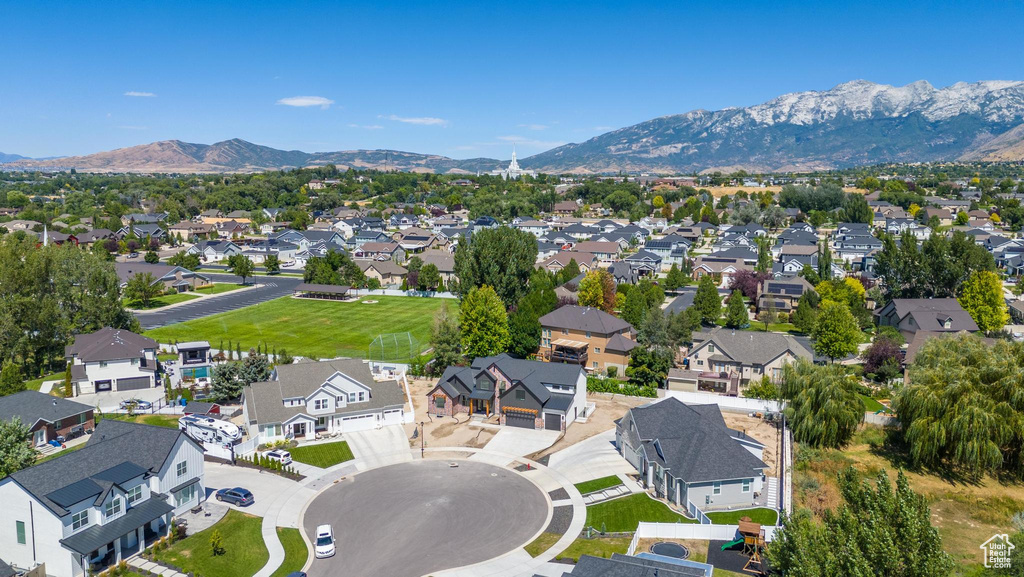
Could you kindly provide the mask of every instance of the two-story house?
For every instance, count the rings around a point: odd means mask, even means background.
[[[83,577],[101,571],[138,552],[166,534],[172,518],[200,504],[205,498],[203,448],[177,429],[110,420],[98,424],[95,432],[83,448],[17,472],[0,480],[0,500],[4,505],[4,513],[0,518],[0,548],[6,561],[14,566],[27,569],[45,565],[45,574],[56,577]]]
[[[876,312],[879,326],[890,326],[898,328],[908,343],[912,341],[917,331],[944,332],[977,332],[979,328],[971,316],[955,298],[941,298],[937,299],[894,299]]]
[[[630,351],[638,345],[633,336],[635,330],[628,322],[596,308],[571,305],[565,305],[539,318],[542,332],[539,354],[546,361],[578,364],[591,371],[606,371],[610,367],[615,367],[619,374],[623,374],[629,362]]]
[[[243,418],[250,437],[260,436],[262,443],[285,439],[314,440],[317,434],[331,434],[365,430],[387,425],[401,425],[404,421],[405,392],[400,382],[394,380],[376,381],[371,373],[369,365],[358,358],[279,365],[274,370],[269,381],[253,383],[243,389]]]
[[[121,329],[106,327],[93,333],[77,335],[73,344],[65,347],[65,357],[71,364],[72,383],[76,395],[108,391],[121,391],[142,389],[154,387],[158,382],[155,376],[158,369],[157,354],[158,344],[152,339]]]
[[[427,393],[429,415],[452,416],[461,413],[486,416],[498,415],[500,425],[533,429],[566,430],[586,407],[586,374],[579,365],[554,363],[516,359],[505,354],[496,356],[475,358],[470,367],[448,367],[435,387]]]
[[[752,380],[759,380],[766,375],[775,382],[781,378],[783,366],[800,358],[812,360],[814,355],[807,348],[790,335],[780,333],[741,331],[719,327],[705,333],[693,333],[694,343],[684,359],[684,365],[689,369],[698,373],[696,381],[680,390],[719,392],[735,396],[739,394],[739,389]]]

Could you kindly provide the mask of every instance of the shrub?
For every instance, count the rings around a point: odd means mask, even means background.
[[[657,391],[655,387],[649,386],[640,386],[619,381],[615,379],[605,379],[592,375],[587,377],[587,392],[620,394],[630,396],[653,398],[657,397]]]

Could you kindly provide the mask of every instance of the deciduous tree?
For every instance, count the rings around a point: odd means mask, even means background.
[[[819,355],[828,357],[833,361],[837,358],[844,358],[856,351],[861,338],[861,333],[857,322],[846,304],[833,301],[822,301],[812,333],[814,351]]]
[[[130,278],[127,283],[124,290],[124,296],[129,301],[137,303],[141,303],[143,307],[148,307],[153,299],[160,295],[163,291],[163,285],[158,282],[155,276],[152,273],[147,272],[143,273],[137,273]]]
[[[470,358],[490,356],[507,351],[510,341],[507,313],[501,300],[490,286],[484,285],[469,292],[464,298],[460,310],[460,325],[463,353]]]
[[[980,329],[985,332],[999,331],[1009,320],[1006,303],[1003,296],[1002,281],[996,273],[988,271],[974,271],[963,285],[958,301],[971,316]]]
[[[781,390],[782,396],[789,401],[786,411],[795,439],[812,447],[841,447],[847,443],[864,417],[865,407],[857,392],[856,383],[847,375],[843,366],[834,364],[818,366],[805,359],[801,359],[794,363],[788,364],[784,368]]]
[[[30,466],[35,462],[36,454],[28,442],[30,431],[29,427],[22,423],[17,416],[10,420],[0,420],[0,479],[4,478]]]

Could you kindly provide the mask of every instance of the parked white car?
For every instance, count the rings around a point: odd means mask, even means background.
[[[292,463],[292,459],[290,453],[287,451],[279,449],[266,452],[265,456],[271,460],[275,461],[279,461],[281,465],[288,465]]]
[[[315,558],[325,558],[333,556],[336,553],[335,542],[331,525],[326,524],[316,527]]]

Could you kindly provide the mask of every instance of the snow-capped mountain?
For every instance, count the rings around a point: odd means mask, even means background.
[[[859,80],[841,84],[830,90],[790,93],[756,106],[709,111],[699,110],[655,119],[601,135],[583,143],[566,145],[523,160],[524,167],[551,172],[597,172],[622,170],[679,171],[744,168],[762,170],[830,168],[887,161],[918,161],[992,158],[1007,161],[1006,149],[1020,150],[1021,131],[1009,132],[1024,122],[1024,81],[992,81],[956,84],[938,90],[924,80],[899,87]]]

